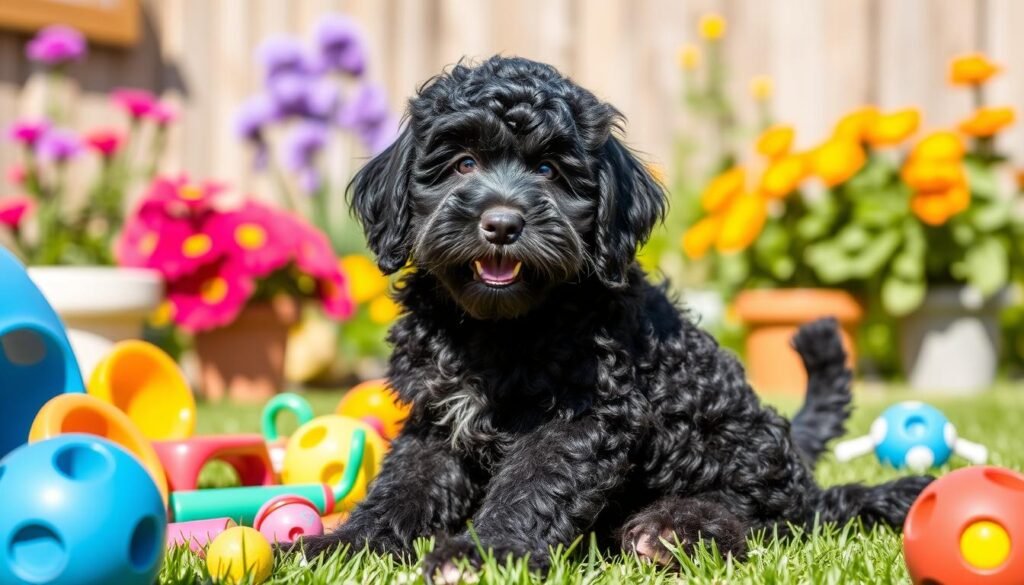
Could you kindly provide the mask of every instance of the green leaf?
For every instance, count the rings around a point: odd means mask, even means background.
[[[883,281],[881,289],[881,299],[883,307],[892,316],[904,316],[919,307],[924,298],[927,288],[924,279],[906,279],[895,276],[889,276]]]
[[[1012,220],[1012,209],[1010,201],[999,200],[979,202],[972,206],[971,213],[973,223],[979,231],[986,232],[992,232],[997,231],[1005,227]]]
[[[855,258],[854,263],[855,276],[859,278],[867,278],[879,271],[890,259],[899,246],[902,235],[900,230],[890,229],[878,234],[873,234],[868,237],[866,245]]]
[[[976,288],[986,297],[990,296],[1000,291],[1008,282],[1009,271],[1008,250],[1002,241],[995,237],[989,236],[979,239],[977,243],[968,249],[964,261],[964,268],[968,283]]]
[[[805,252],[805,260],[811,267],[822,281],[827,284],[836,284],[849,280],[853,275],[853,264],[848,257],[834,241],[828,240],[809,246]]]

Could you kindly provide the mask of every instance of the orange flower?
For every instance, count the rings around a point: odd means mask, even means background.
[[[770,159],[777,159],[786,155],[790,152],[795,133],[793,127],[788,125],[776,125],[766,129],[758,138],[756,142],[756,149],[758,153]]]
[[[879,114],[878,109],[873,106],[866,106],[852,111],[841,118],[834,128],[833,137],[837,139],[841,139],[859,142],[864,140],[867,129]]]
[[[983,53],[973,53],[956,57],[951,61],[949,73],[949,82],[954,85],[975,85],[983,83],[1001,71],[1002,67],[991,61]]]
[[[811,172],[818,177],[829,187],[833,187],[850,179],[866,164],[866,155],[863,149],[857,142],[840,139],[832,139],[821,146],[811,154]]]
[[[723,216],[721,229],[715,242],[717,250],[723,253],[733,253],[742,251],[754,242],[763,229],[767,218],[767,201],[759,195],[754,193],[744,193],[736,199]]]
[[[679,49],[677,57],[679,65],[683,70],[690,71],[696,70],[699,66],[700,62],[700,50],[696,45],[686,44]]]
[[[911,200],[911,208],[914,214],[924,223],[933,226],[939,226],[944,224],[953,216],[965,210],[970,203],[970,193],[966,185],[956,185],[946,190],[938,191],[923,191],[915,193]]]
[[[718,215],[705,217],[701,220],[689,228],[684,235],[681,242],[683,250],[689,258],[696,260],[703,257],[718,238],[722,223],[722,218]]]
[[[725,19],[721,15],[710,13],[702,16],[699,23],[699,33],[702,38],[706,40],[713,41],[719,40],[725,33],[727,24]]]
[[[911,151],[910,155],[911,159],[926,159],[936,161],[949,161],[961,159],[965,151],[964,143],[960,136],[951,131],[942,130],[930,133],[918,142]]]
[[[992,136],[1015,122],[1015,110],[1010,107],[983,107],[976,110],[972,116],[959,124],[959,130],[965,134],[976,137],[987,137]]]
[[[766,169],[761,179],[760,188],[763,194],[770,199],[781,199],[793,192],[805,178],[807,174],[807,166],[803,156],[793,155],[775,161]]]
[[[755,101],[764,102],[770,99],[774,92],[774,83],[771,77],[764,75],[759,75],[754,77],[750,80],[749,89],[751,94]]]
[[[701,197],[701,204],[704,210],[710,213],[715,213],[727,207],[743,189],[745,182],[745,170],[741,167],[737,166],[714,178],[705,189]]]
[[[904,109],[876,116],[866,129],[865,140],[874,146],[881,147],[897,145],[902,142],[917,130],[921,120],[920,112],[915,108]]]
[[[937,191],[950,189],[954,186],[966,184],[966,176],[963,168],[958,161],[948,161],[925,158],[911,158],[903,168],[901,174],[904,182],[915,191]]]

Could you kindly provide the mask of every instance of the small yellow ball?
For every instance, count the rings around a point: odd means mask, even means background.
[[[237,526],[225,530],[211,543],[207,551],[207,565],[209,573],[214,582],[232,585],[242,582],[247,574],[251,577],[251,583],[256,584],[262,583],[270,576],[273,566],[273,552],[269,543],[261,533],[253,528]]]
[[[975,568],[984,570],[996,568],[1005,562],[1009,556],[1011,544],[1008,534],[1004,528],[995,522],[987,521],[979,521],[968,526],[961,535],[960,544],[961,553],[966,562]]]

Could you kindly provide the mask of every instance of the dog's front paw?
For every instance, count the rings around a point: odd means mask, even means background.
[[[484,562],[484,553],[495,558],[499,564],[504,564],[510,556],[514,559],[527,558],[530,570],[543,571],[547,566],[546,555],[538,554],[524,546],[510,543],[484,541],[482,547],[478,546],[469,536],[463,535],[439,541],[433,551],[423,559],[423,571],[426,582],[435,585],[453,585],[457,583],[474,583],[479,580],[478,573]]]
[[[714,542],[722,555],[743,558],[746,548],[744,525],[728,510],[717,504],[692,498],[670,498],[660,501],[630,518],[621,530],[621,544],[624,551],[630,552],[664,566],[677,566],[676,558],[666,543],[678,545],[686,555],[691,555],[699,541]]]

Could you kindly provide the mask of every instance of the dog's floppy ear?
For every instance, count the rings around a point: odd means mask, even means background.
[[[664,190],[635,155],[614,136],[610,136],[603,147],[598,179],[598,201],[595,249],[596,272],[604,284],[614,289],[626,286],[628,279],[627,271],[635,256],[638,247],[646,241],[656,223],[663,217],[667,203]]]
[[[386,274],[391,274],[403,267],[407,261],[410,248],[408,237],[410,215],[408,195],[414,148],[414,142],[410,128],[405,128],[395,142],[365,165],[355,176],[350,184],[351,208],[362,224],[369,246],[375,255],[379,268]]]

